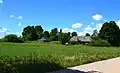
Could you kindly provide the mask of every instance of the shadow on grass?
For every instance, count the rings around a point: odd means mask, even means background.
[[[58,64],[54,63],[47,62],[45,63],[41,63],[31,64],[33,63],[27,64],[19,64],[15,66],[17,69],[18,73],[43,73],[50,72],[55,70],[64,69],[63,67]]]
[[[4,57],[0,57],[0,73],[44,73],[48,72],[55,73],[102,73],[100,72],[93,71],[87,72],[86,72],[75,70],[67,69],[61,65],[60,60],[59,63],[57,58],[56,60],[56,57],[47,56],[46,58],[46,56],[42,57],[33,56],[19,57],[11,58],[8,56],[2,56]],[[56,70],[60,70],[61,71],[58,71]],[[58,72],[52,72],[55,71],[56,71]],[[64,70],[61,70],[62,68]]]
[[[20,57],[13,59],[9,57],[0,57],[0,73],[44,73],[53,71],[62,69],[66,69],[59,64],[60,63],[55,63],[55,61],[52,61],[40,59],[31,57]]]
[[[90,71],[86,72],[77,70],[68,69],[64,69],[59,71],[53,72],[48,72],[51,73],[101,73],[103,72],[95,71]]]
[[[100,73],[102,72],[93,71],[85,72],[77,70],[67,69],[64,68],[58,64],[54,63],[47,62],[43,63],[35,63],[37,64],[33,63],[25,64],[27,63],[22,64],[18,63],[12,65],[12,62],[11,64],[9,63],[4,63],[0,62],[0,73]],[[61,69],[63,70],[60,70]]]

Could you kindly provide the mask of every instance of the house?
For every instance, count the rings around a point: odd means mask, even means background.
[[[44,42],[49,42],[50,41],[49,38],[45,37],[41,37],[43,38],[39,39],[39,41]]]
[[[90,43],[91,41],[91,37],[89,36],[74,36],[70,39],[71,45],[72,43],[77,44],[81,44]]]

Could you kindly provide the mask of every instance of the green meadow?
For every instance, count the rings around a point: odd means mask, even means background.
[[[30,57],[34,58],[34,57],[38,59],[34,61],[40,62],[38,61],[40,61],[43,63],[47,61],[47,62],[51,62],[48,64],[49,67],[49,65],[52,67],[46,68],[47,66],[44,65],[44,70],[43,72],[51,71],[74,66],[80,65],[93,62],[107,59],[118,57],[120,56],[120,48],[118,47],[94,47],[82,45],[62,45],[55,43],[48,43],[32,42],[29,42],[25,43],[0,43],[0,55],[2,60],[4,60],[4,57],[8,56],[10,60],[11,58],[13,62],[16,61],[15,58],[16,57],[20,59],[22,57],[29,57],[29,60],[27,60],[28,61],[35,60],[30,58]],[[53,69],[54,64],[51,64],[52,61],[52,63],[59,64],[60,67],[56,67]],[[25,60],[24,62],[23,60],[22,58],[19,62],[21,62],[21,61],[26,63],[26,61],[26,59],[24,59]],[[9,63],[7,60],[5,59],[6,62]],[[43,69],[38,69],[42,71]],[[24,73],[26,72],[21,72]]]

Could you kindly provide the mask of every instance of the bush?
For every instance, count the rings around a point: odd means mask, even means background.
[[[0,42],[3,42],[3,39],[0,39]]]
[[[25,56],[19,57],[11,58],[8,56],[9,57],[6,56],[0,57],[0,73],[43,73],[50,72],[56,70],[63,69],[63,68],[60,64],[55,61],[57,61],[54,57],[51,59],[52,56],[43,56],[39,57],[36,55],[32,55],[30,56]]]
[[[100,39],[101,38],[95,38],[93,39],[92,40],[89,45],[92,46],[96,46],[101,47],[106,46],[107,47],[111,45],[108,43],[108,41]]]
[[[6,35],[3,39],[4,42],[10,42],[23,43],[24,42],[22,38],[23,37],[17,37],[17,35],[13,34],[8,34],[10,35]]]

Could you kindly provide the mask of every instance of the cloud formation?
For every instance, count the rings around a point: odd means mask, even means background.
[[[19,21],[18,26],[21,26],[23,24],[20,22]]]
[[[62,31],[66,33],[69,32],[73,33],[71,32],[78,32],[74,29],[70,28],[63,28]]]
[[[11,15],[8,16],[11,18],[13,18],[18,20],[22,20],[23,18],[23,16],[16,16],[11,14]]]
[[[12,15],[9,15],[10,18],[14,18],[15,16],[11,14]]]
[[[8,29],[0,26],[0,32],[8,32]]]
[[[96,14],[91,17],[95,20],[98,21],[99,21],[103,20],[103,16],[99,14]]]
[[[23,19],[23,16],[16,16],[11,14],[10,16],[9,14],[9,17],[14,19],[18,21],[18,24],[16,25],[20,26],[23,24],[19,21]]]
[[[0,0],[0,4],[4,3],[3,2],[3,0]]]
[[[120,20],[116,21],[116,23],[119,27],[120,29]]]
[[[23,19],[23,16],[18,16],[17,19],[19,20]]]
[[[76,23],[72,25],[72,28],[76,28],[74,29],[80,28],[84,25],[80,23]]]
[[[0,39],[4,37],[8,32],[8,29],[0,26]]]

